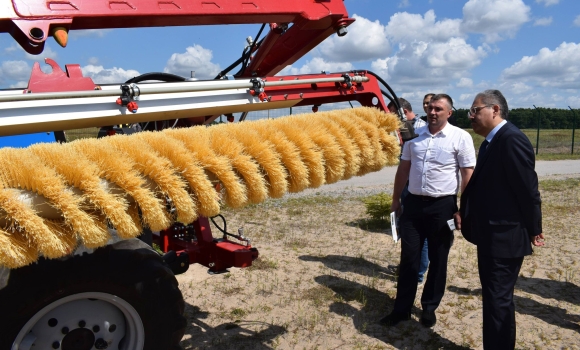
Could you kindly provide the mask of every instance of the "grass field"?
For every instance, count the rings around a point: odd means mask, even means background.
[[[417,295],[412,320],[389,329],[378,325],[376,321],[392,309],[395,295],[400,245],[393,243],[387,225],[373,225],[365,213],[364,198],[345,191],[340,193],[323,193],[302,197],[289,197],[238,210],[225,210],[230,230],[241,227],[260,251],[260,257],[250,269],[233,269],[228,273],[210,276],[203,269],[197,277],[192,270],[178,277],[186,302],[188,326],[181,345],[188,349],[481,349],[481,291],[478,277],[475,247],[464,240],[458,231],[450,254],[446,293],[437,312],[438,322],[431,330],[419,324],[421,288]],[[564,180],[542,180],[540,184],[543,201],[543,222],[547,244],[525,259],[516,288],[517,349],[580,349],[580,246],[578,233],[580,229],[580,177]],[[390,184],[383,189],[388,193],[392,191]]]

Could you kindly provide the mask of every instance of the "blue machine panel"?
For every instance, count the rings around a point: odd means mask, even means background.
[[[0,148],[5,147],[9,147],[22,148],[37,143],[46,143],[55,142],[55,137],[53,132],[42,132],[44,133],[27,134],[23,135],[7,136],[0,136]]]

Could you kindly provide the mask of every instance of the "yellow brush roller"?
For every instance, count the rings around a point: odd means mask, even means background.
[[[103,246],[110,237],[105,223],[112,225],[122,238],[133,237],[141,232],[143,224],[155,231],[168,227],[174,219],[188,224],[199,215],[212,216],[220,211],[220,190],[215,188],[216,181],[222,185],[224,202],[234,207],[261,202],[269,197],[280,197],[289,191],[296,192],[376,170],[398,161],[399,148],[398,139],[390,134],[400,125],[396,117],[371,108],[354,109],[292,116],[268,120],[141,133],[75,141],[68,144],[42,144],[23,149],[0,149],[0,264],[12,268],[32,263],[40,256],[56,258],[70,254],[79,243],[89,247]],[[170,214],[170,209],[175,209],[175,215]]]
[[[236,173],[229,158],[218,154],[210,147],[209,130],[206,126],[200,126],[188,129],[171,129],[164,131],[167,135],[180,141],[185,145],[188,151],[194,159],[202,165],[207,172],[212,173],[224,187],[224,200],[227,205],[234,208],[240,207],[246,204],[248,200],[246,187],[242,183]],[[198,137],[190,137],[193,132]]]
[[[191,222],[197,218],[197,206],[187,191],[188,187],[186,181],[181,177],[168,159],[160,155],[146,142],[137,138],[130,138],[124,135],[116,135],[111,137],[107,140],[115,149],[124,154],[132,160],[135,167],[140,173],[152,180],[167,197],[171,199],[172,206],[176,209],[177,217],[177,221],[187,223]]]
[[[252,127],[258,134],[260,138],[269,141],[275,148],[287,172],[288,191],[293,193],[301,191],[309,187],[310,183],[308,173],[308,168],[302,158],[299,148],[287,138],[285,134],[279,130],[273,127],[269,120],[261,120],[255,122]]]

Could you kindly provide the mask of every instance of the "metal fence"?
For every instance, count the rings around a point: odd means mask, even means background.
[[[580,123],[574,123],[573,129],[543,129],[539,128],[533,129],[521,129],[528,137],[537,154],[574,154],[580,151],[576,141],[576,124]],[[245,120],[251,121],[254,120],[279,118],[279,117],[313,112],[312,106],[302,106],[298,107],[249,112]],[[86,128],[66,131],[67,141],[71,141],[79,138],[96,137],[100,128]],[[323,105],[319,107],[319,111],[327,111],[341,109],[351,108],[359,106],[358,102],[345,102]],[[464,128],[472,135],[475,147],[477,150],[484,138],[476,134],[469,127]],[[214,123],[223,123],[227,122],[225,116],[217,118]],[[235,121],[239,120],[241,113],[234,113]],[[460,110],[458,114],[466,113],[466,111]]]

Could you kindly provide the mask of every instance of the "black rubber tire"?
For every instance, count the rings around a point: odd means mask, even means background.
[[[48,260],[42,259],[36,264],[10,271],[8,282],[0,291],[0,349],[10,349],[17,335],[31,317],[48,304],[70,295],[87,292],[97,292],[113,294],[128,302],[138,313],[144,326],[145,340],[144,350],[181,349],[179,345],[185,331],[186,321],[183,315],[185,304],[176,279],[171,270],[165,265],[160,256],[144,243],[136,239],[122,241],[97,250],[90,254],[72,256],[65,260]]]

